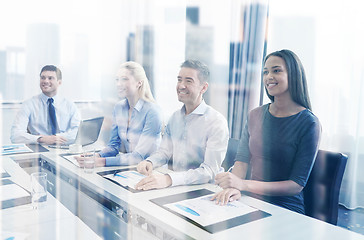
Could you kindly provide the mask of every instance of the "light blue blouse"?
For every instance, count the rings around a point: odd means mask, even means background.
[[[124,99],[119,102],[116,105],[113,112],[113,122],[111,132],[111,136],[107,147],[100,152],[100,156],[106,158],[106,166],[121,165],[134,165],[145,159],[158,148],[161,140],[161,132],[163,124],[161,110],[155,103],[149,102],[139,99],[133,110],[129,125],[128,124],[128,116],[130,107],[127,99]]]

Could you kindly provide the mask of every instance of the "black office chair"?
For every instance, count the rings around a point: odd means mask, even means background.
[[[312,170],[307,183],[304,189],[304,200],[306,215],[335,225],[337,224],[338,212],[338,205],[340,188],[344,172],[348,157],[344,154],[320,150],[319,150]]]
[[[222,166],[225,170],[226,171],[232,166],[234,165],[234,162],[238,147],[239,143],[239,139],[229,138],[227,150],[224,161],[223,160]]]

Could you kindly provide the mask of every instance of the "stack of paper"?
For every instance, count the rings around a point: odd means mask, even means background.
[[[33,152],[29,147],[24,144],[12,144],[10,145],[6,145],[2,146],[1,151],[1,155],[7,155],[19,153],[29,153]]]
[[[122,171],[120,172],[116,172],[116,173],[105,176],[105,177],[113,180],[119,183],[120,185],[129,187],[133,189],[135,189],[135,185],[141,180],[147,176],[143,175],[136,171]]]

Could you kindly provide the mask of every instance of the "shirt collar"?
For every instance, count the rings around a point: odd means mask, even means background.
[[[143,99],[139,99],[137,103],[134,108],[135,109],[136,109],[139,113],[142,108],[145,102]]]
[[[144,100],[140,98],[134,107],[134,109],[135,109],[139,112],[140,112],[145,102]],[[128,101],[126,97],[125,99],[124,106],[128,108],[130,108],[129,102]]]
[[[48,102],[49,97],[42,92],[40,95],[41,100],[45,103],[49,103]],[[55,104],[58,100],[60,98],[58,97],[60,96],[56,95],[52,97],[54,101]]]
[[[204,100],[202,100],[198,107],[192,112],[190,114],[202,115],[206,112],[207,108],[207,105]],[[181,109],[181,112],[184,116],[186,112],[185,106],[184,104]]]

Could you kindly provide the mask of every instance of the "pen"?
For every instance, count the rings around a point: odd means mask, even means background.
[[[6,151],[13,150],[18,148],[20,147],[7,147],[2,149],[4,150],[2,151]]]
[[[234,165],[233,165],[225,172],[229,172],[233,169]],[[214,181],[215,185],[216,186],[217,186],[217,190],[220,190],[220,188],[218,188],[219,185],[215,182]]]
[[[80,156],[87,157],[91,157],[94,155],[91,153],[85,153]]]
[[[175,206],[184,211],[196,216],[200,216],[201,215],[192,209],[188,207],[178,204],[175,205]]]
[[[144,177],[146,176],[138,172],[129,172],[132,174],[136,175],[140,177]]]
[[[116,172],[115,171],[114,176],[117,176],[127,179],[127,177],[119,174]]]

